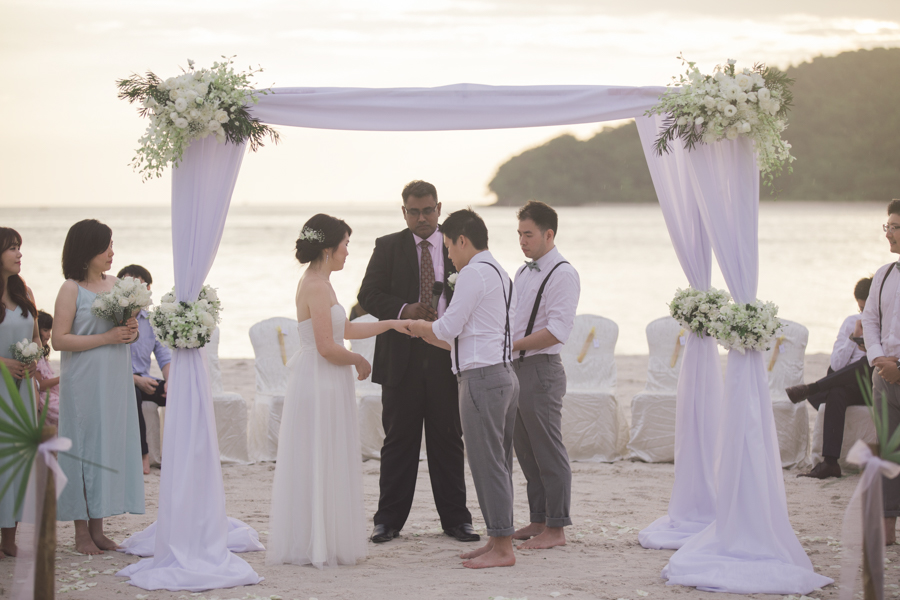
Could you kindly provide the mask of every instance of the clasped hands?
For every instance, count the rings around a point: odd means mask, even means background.
[[[898,359],[895,357],[889,357],[883,356],[875,359],[872,364],[884,381],[890,384],[895,384],[900,383],[900,370],[897,363]]]
[[[21,380],[27,376],[33,378],[37,363],[35,362],[27,363],[23,363],[17,360],[0,357],[14,379]]]
[[[421,338],[428,342],[437,341],[427,320],[420,319],[418,320],[396,320],[392,328],[397,331],[415,338]]]
[[[136,340],[138,332],[138,324],[135,317],[131,317],[126,321],[124,325],[113,327],[107,334],[110,340],[109,344],[126,344],[131,343]]]

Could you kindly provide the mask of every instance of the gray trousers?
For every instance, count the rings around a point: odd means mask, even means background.
[[[567,453],[562,439],[561,422],[562,400],[566,390],[566,374],[559,355],[538,354],[515,361],[514,365],[520,386],[520,390],[514,440],[516,455],[527,481],[527,491],[531,523],[545,523],[547,527],[563,527],[573,524],[569,515],[571,492],[571,470]]]
[[[886,400],[887,406],[889,429],[889,437],[900,425],[900,385],[886,383],[881,377],[876,369],[873,374],[873,399],[876,409],[880,414],[882,402]],[[884,511],[884,517],[900,517],[900,476],[893,479],[882,478]]]
[[[519,383],[510,366],[499,364],[488,367],[465,370],[459,376],[459,399],[460,415],[467,456],[488,536],[495,537],[509,536],[514,534],[512,464],[513,440]]]

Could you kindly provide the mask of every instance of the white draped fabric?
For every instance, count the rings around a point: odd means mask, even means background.
[[[638,534],[642,547],[654,549],[678,549],[692,536],[701,531],[715,519],[715,465],[723,392],[723,385],[716,339],[689,334],[687,339],[676,394],[675,461],[675,479],[667,515],[659,518]],[[677,256],[691,287],[707,291],[711,285],[712,255],[710,242],[702,220],[687,166],[691,156],[679,141],[670,145],[670,153],[657,157],[653,144],[662,125],[662,117],[656,115],[636,119],[643,148],[667,227]]]
[[[834,581],[816,573],[794,533],[788,518],[786,499],[773,412],[761,353],[730,351],[725,381],[725,400],[717,476],[716,520],[688,541],[671,557],[662,574],[670,584],[693,586],[703,590],[737,593],[806,594]],[[759,174],[751,142],[744,137],[736,140],[698,146],[691,152],[688,170],[702,218],[718,262],[735,302],[755,302],[758,282],[758,224]]]
[[[671,581],[710,588],[752,592],[805,592],[830,581],[814,574],[788,523],[772,412],[759,353],[730,360],[726,436],[729,442],[719,475],[717,521],[690,539],[674,557],[666,572]],[[507,128],[572,124],[642,117],[665,89],[661,87],[567,86],[500,87],[462,84],[436,88],[275,88],[249,110],[266,124],[348,130],[419,131]],[[202,351],[176,350],[170,379],[158,521],[134,546],[155,535],[154,556],[119,572],[144,589],[201,590],[257,583],[261,579],[245,562],[228,551],[235,522],[227,520],[213,416]],[[692,285],[703,288],[710,284],[709,234],[735,298],[753,300],[756,290],[756,213],[758,198],[758,173],[748,141],[722,143],[661,157],[646,152],[649,138],[644,137],[645,150],[681,263]],[[192,144],[173,176],[173,243],[178,299],[195,300],[214,259],[244,148],[217,144],[212,137]],[[684,431],[691,430],[706,444],[713,436],[717,398],[715,348],[707,339],[688,342],[678,398],[694,398],[678,408]],[[711,497],[710,450],[690,447],[689,433],[676,448],[680,463],[696,467],[677,479],[667,525],[671,539],[688,534],[709,520]],[[734,568],[733,583],[714,578]],[[247,547],[253,547],[252,529],[238,527],[248,536]]]
[[[129,577],[132,584],[147,590],[161,589],[199,591],[214,588],[225,588],[258,583],[261,579],[247,563],[228,549],[230,523],[226,515],[224,490],[211,394],[203,349],[174,349],[170,371],[157,521],[151,528],[126,540],[125,545],[139,546],[149,544],[148,536],[155,536],[154,555],[122,570],[117,574]],[[172,230],[176,297],[180,301],[196,301],[214,260],[221,238],[230,201],[245,150],[244,145],[220,144],[212,136],[191,143],[179,167],[173,170],[172,195]],[[233,545],[262,550],[252,528],[244,526],[236,534],[246,539]]]

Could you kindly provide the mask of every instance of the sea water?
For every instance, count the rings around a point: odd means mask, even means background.
[[[870,203],[795,202],[766,200],[761,204],[759,226],[760,269],[758,298],[777,303],[780,317],[798,322],[809,328],[808,352],[829,352],[843,318],[857,311],[852,292],[856,281],[898,257],[890,253],[880,225],[886,221],[885,202]],[[215,262],[206,281],[217,289],[223,305],[219,354],[228,359],[254,356],[247,331],[255,323],[275,315],[295,318],[294,295],[303,267],[294,259],[294,242],[305,220],[320,211],[345,219],[353,230],[346,267],[331,277],[339,302],[349,310],[354,303],[376,238],[405,228],[399,201],[395,204],[268,206],[234,206],[230,210]],[[647,354],[645,327],[649,322],[668,313],[667,304],[677,288],[688,284],[674,253],[660,209],[654,204],[559,208],[558,249],[579,271],[582,284],[578,312],[602,315],[619,324],[617,354]],[[60,267],[61,251],[67,230],[77,220],[96,217],[113,228],[114,249],[113,274],[127,264],[138,263],[151,270],[155,300],[174,286],[170,214],[168,207],[80,207],[50,208],[0,207],[0,225],[16,229],[24,236],[22,275],[33,290],[39,307],[52,313],[56,295],[63,280]],[[476,207],[488,225],[490,250],[512,276],[524,259],[517,243],[515,209],[507,207]],[[713,286],[725,288],[724,280],[714,263]],[[459,206],[444,206],[444,216]]]

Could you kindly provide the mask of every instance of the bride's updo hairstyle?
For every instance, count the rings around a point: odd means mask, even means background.
[[[352,230],[345,221],[322,213],[313,216],[305,223],[296,242],[296,250],[295,255],[300,264],[305,264],[317,261],[323,258],[324,252],[337,247],[346,235],[352,234]]]

